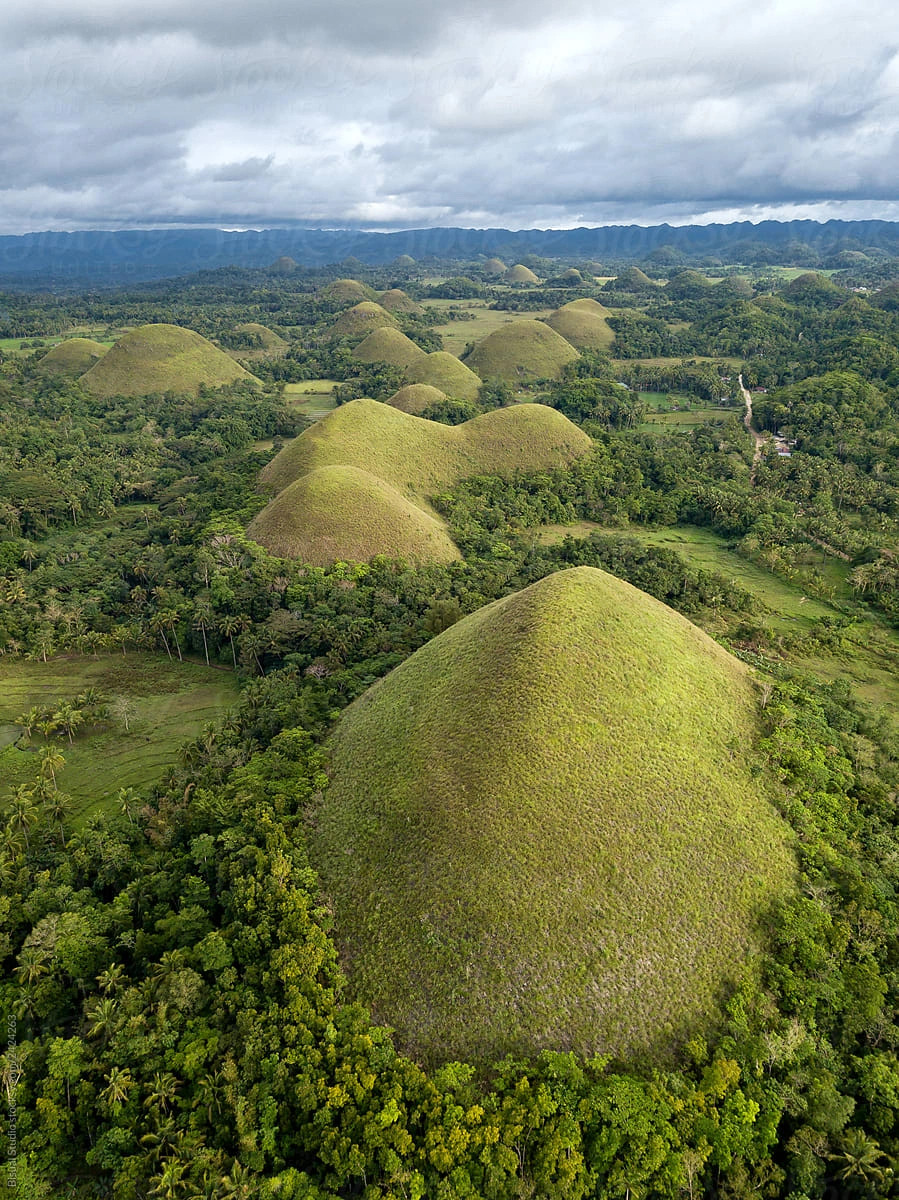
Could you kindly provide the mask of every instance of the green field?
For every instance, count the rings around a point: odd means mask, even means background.
[[[337,385],[337,381],[326,379],[317,379],[285,384],[283,394],[286,402],[310,420],[317,420],[337,406],[332,392]]]
[[[737,410],[717,407],[700,407],[672,412],[656,412],[635,427],[642,432],[659,433],[674,430],[689,430],[703,424],[720,424]]]
[[[207,723],[217,720],[237,699],[237,684],[232,672],[190,662],[171,662],[163,656],[132,653],[121,656],[55,658],[46,663],[6,659],[0,661],[0,772],[4,800],[8,788],[34,781],[37,771],[37,749],[45,743],[39,732],[18,747],[23,731],[14,723],[29,707],[57,705],[88,688],[98,688],[115,703],[127,705],[128,731],[121,711],[93,730],[77,735],[71,747],[64,735],[52,738],[67,759],[58,784],[73,797],[72,823],[77,826],[89,813],[111,805],[120,787],[145,788],[161,778],[176,761],[179,745],[196,736]]]
[[[495,331],[522,319],[537,319],[549,316],[555,310],[549,309],[519,314],[501,310],[487,309],[487,302],[483,300],[427,300],[427,307],[442,310],[453,308],[472,313],[473,320],[455,320],[434,326],[443,341],[444,349],[457,356],[461,356],[467,345],[479,342]]]

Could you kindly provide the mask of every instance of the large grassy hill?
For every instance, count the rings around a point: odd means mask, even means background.
[[[434,351],[408,368],[407,377],[411,383],[424,383],[436,388],[453,398],[473,401],[477,400],[482,381],[478,375],[453,355],[445,351]]]
[[[108,347],[92,339],[80,337],[74,337],[66,340],[53,347],[38,363],[38,368],[42,373],[67,375],[73,377],[81,376],[86,372],[108,352]]]
[[[384,327],[397,327],[396,319],[376,302],[366,300],[344,311],[335,321],[328,332],[331,338],[346,337],[363,337],[374,330]]]
[[[511,382],[530,382],[540,379],[557,378],[567,363],[578,358],[578,353],[566,339],[542,322],[523,318],[504,325],[479,342],[465,359],[465,363],[483,379],[501,379]]]
[[[414,415],[421,415],[425,410],[433,405],[446,401],[446,394],[439,389],[426,384],[408,384],[399,389],[394,395],[388,398],[387,403],[404,412]]]
[[[342,278],[334,281],[324,287],[319,294],[323,299],[353,305],[368,300],[374,300],[376,295],[371,288],[354,279]]]
[[[385,403],[360,398],[336,409],[288,445],[262,470],[262,484],[277,494],[248,527],[250,536],[274,553],[318,563],[341,559],[359,561],[383,554],[420,561],[448,561],[459,556],[442,521],[431,509],[428,499],[462,479],[479,474],[510,474],[517,470],[539,470],[567,463],[590,451],[590,439],[558,411],[536,404],[491,411],[454,428],[419,418]]]
[[[353,351],[354,356],[364,362],[384,362],[403,369],[410,367],[426,357],[426,352],[398,329],[387,327],[375,328]]]
[[[421,313],[423,308],[404,291],[398,288],[392,288],[382,293],[378,301],[383,308],[392,313]]]
[[[454,427],[422,419],[377,401],[361,398],[342,405],[284,447],[260,473],[263,486],[277,492],[309,472],[323,466],[350,465],[370,472],[408,496],[427,497],[463,478],[487,472],[497,474],[543,469],[569,462],[588,452],[592,444],[587,436],[559,412],[544,405],[524,405],[494,410]]]
[[[381,554],[414,562],[451,562],[461,557],[443,522],[379,478],[354,466],[327,466],[313,470],[284,489],[249,525],[248,535],[277,555],[297,559],[316,565],[326,565],[337,560],[364,561]]]
[[[754,690],[745,667],[684,618],[630,585],[591,567],[558,573],[469,615],[422,648],[346,710],[329,742],[331,783],[312,822],[310,852],[335,918],[335,935],[352,991],[418,1055],[445,1060],[534,1053],[543,1047],[592,1053],[622,1053],[671,1044],[678,1036],[713,1022],[724,991],[751,968],[760,943],[759,917],[767,902],[792,884],[787,830],[748,765],[757,730]]]
[[[614,340],[614,332],[608,324],[606,318],[610,315],[609,310],[594,300],[586,298],[572,301],[555,310],[545,323],[578,350],[608,350]]]
[[[136,396],[172,391],[185,393],[196,392],[201,385],[216,387],[242,380],[259,382],[234,360],[195,331],[168,324],[150,324],[138,328],[121,337],[104,357],[81,377],[83,384],[97,396],[107,397],[115,395]]]

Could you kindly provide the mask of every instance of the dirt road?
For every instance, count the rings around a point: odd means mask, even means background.
[[[752,397],[748,389],[744,386],[742,374],[739,374],[738,380],[744,401],[746,410],[743,421],[744,425],[755,441],[755,447],[749,483],[754,484],[756,480],[757,469],[763,453],[764,446],[767,440],[767,435],[760,434],[752,427]]]

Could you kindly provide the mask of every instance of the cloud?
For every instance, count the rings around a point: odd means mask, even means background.
[[[364,5],[355,0],[260,0],[256,5],[150,0],[131,10],[113,0],[40,0],[0,11],[0,213],[0,232],[193,221],[256,226],[296,221],[399,227],[419,224],[530,225],[704,219],[716,213],[824,214],[887,215],[899,190],[899,38],[891,38],[892,8],[869,0],[850,13],[842,1],[724,0],[711,12],[694,0],[636,0],[602,6],[568,0],[549,6],[527,0],[462,0],[444,7],[403,0]]]

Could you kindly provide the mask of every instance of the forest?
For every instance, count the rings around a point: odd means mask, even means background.
[[[899,1196],[899,686],[899,317],[897,259],[853,247],[821,272],[784,266],[785,254],[696,267],[647,253],[637,269],[601,276],[574,252],[562,261],[523,254],[539,284],[500,283],[470,251],[440,265],[229,267],[106,291],[10,292],[0,297],[0,686],[0,990],[7,1031],[2,1063],[5,1193],[25,1198],[264,1197],[304,1200],[776,1198]],[[795,849],[796,887],[765,910],[760,969],[724,995],[715,1026],[631,1057],[581,1056],[566,1046],[464,1063],[416,1056],[352,994],[307,841],[328,782],[327,738],[347,706],[427,643],[469,615],[563,569],[597,566],[689,617],[758,678],[761,736],[744,752],[751,772],[773,780]],[[605,306],[613,339],[538,381],[484,378],[476,400],[447,395],[418,416],[447,425],[533,401],[556,410],[590,437],[588,453],[549,469],[469,476],[430,497],[461,556],[446,564],[377,557],[319,565],[272,554],[246,533],[265,503],[258,474],[284,446],[357,396],[387,402],[407,380],[401,365],[357,358],[361,336],[328,334],[347,305],[328,288],[350,275],[371,293],[401,288],[412,303],[394,320],[423,355],[474,342],[501,323],[586,298]],[[107,396],[41,361],[66,336],[110,344],[134,327],[163,322],[203,334],[256,378],[215,387]],[[79,748],[157,736],[143,706],[153,688],[181,703],[187,666],[234,684],[230,702],[162,747],[156,774],[131,785],[97,756],[93,779],[68,785]],[[128,681],[141,662],[154,665],[142,692]],[[762,449],[743,420],[746,387]],[[269,351],[256,326],[276,333],[284,349]],[[37,687],[51,668],[73,684]]]

